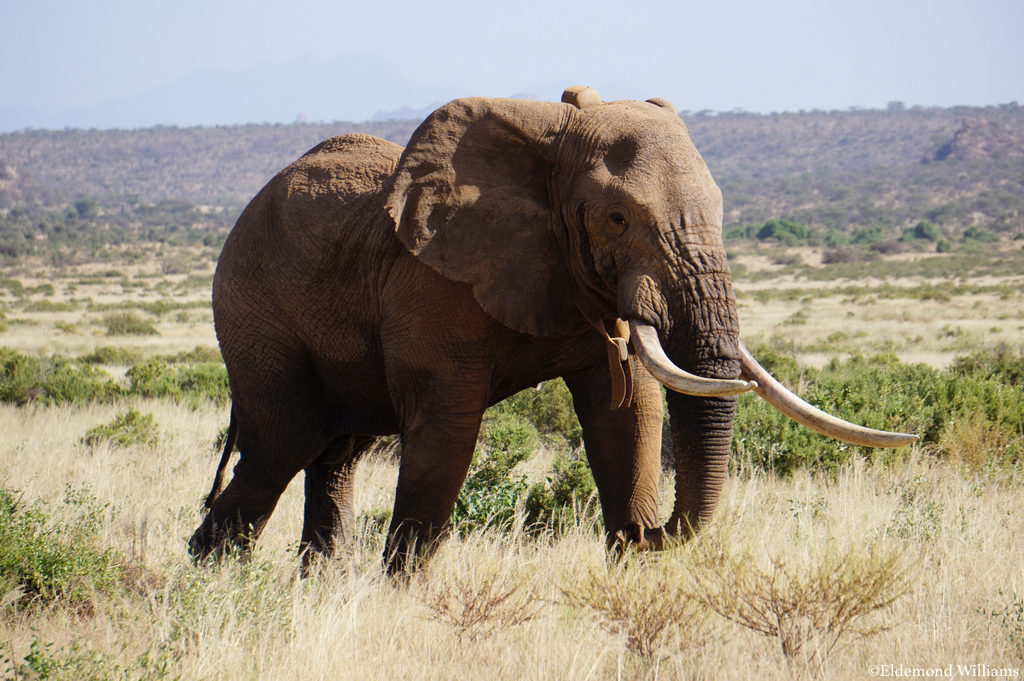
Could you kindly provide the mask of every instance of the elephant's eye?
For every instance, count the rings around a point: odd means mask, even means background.
[[[625,216],[621,212],[615,211],[609,214],[610,221],[614,224],[621,227],[625,227],[627,223]]]

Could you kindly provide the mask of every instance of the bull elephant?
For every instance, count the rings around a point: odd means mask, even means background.
[[[305,515],[300,548],[305,558],[334,554],[352,541],[353,473],[359,459],[379,435],[401,434],[400,471],[384,560],[390,572],[404,569],[410,558],[425,556],[443,533],[471,462],[484,409],[529,386],[561,376],[572,393],[609,538],[642,543],[693,532],[713,514],[727,471],[737,393],[752,389],[793,418],[837,438],[869,446],[899,446],[916,437],[863,429],[817,411],[775,382],[743,348],[722,237],[723,198],[673,106],[661,99],[602,103],[594,89],[573,87],[559,103],[477,98],[456,100],[438,109],[417,129],[406,148],[357,133],[332,138],[316,146],[270,181],[244,210],[224,245],[213,284],[213,316],[233,395],[230,435],[205,518],[189,542],[194,557],[218,554],[226,543],[246,550],[257,537],[295,474],[305,470]],[[674,510],[664,526],[657,515],[663,406],[658,382],[667,386],[676,465]],[[229,484],[219,493],[221,476],[236,435],[240,457]]]

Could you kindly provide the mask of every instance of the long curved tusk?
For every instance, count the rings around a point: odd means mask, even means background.
[[[835,417],[812,406],[787,389],[766,371],[740,342],[741,377],[756,382],[755,392],[768,403],[797,422],[821,434],[843,441],[862,446],[885,448],[906,446],[918,440],[916,435],[882,431],[859,426]]]
[[[743,380],[713,379],[696,376],[681,369],[670,360],[663,350],[656,330],[651,326],[631,320],[629,324],[633,345],[644,366],[653,377],[668,388],[681,393],[697,396],[724,396],[742,393],[756,388],[757,383]]]

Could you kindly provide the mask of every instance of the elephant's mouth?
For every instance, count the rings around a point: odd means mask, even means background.
[[[787,389],[766,371],[740,342],[739,347],[741,372],[739,379],[716,379],[700,377],[685,371],[674,364],[664,352],[655,327],[631,319],[629,323],[631,341],[637,355],[651,375],[668,389],[688,395],[708,397],[722,397],[752,390],[772,406],[799,423],[821,434],[853,444],[872,447],[897,447],[911,444],[919,438],[915,435],[874,430],[850,423],[815,408]]]

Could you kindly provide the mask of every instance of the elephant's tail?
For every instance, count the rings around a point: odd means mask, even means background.
[[[234,410],[232,407],[228,429],[224,443],[224,448],[211,491],[205,501],[205,507],[210,510],[214,502],[219,495],[222,487],[224,473],[235,445],[237,434],[237,422]]]

